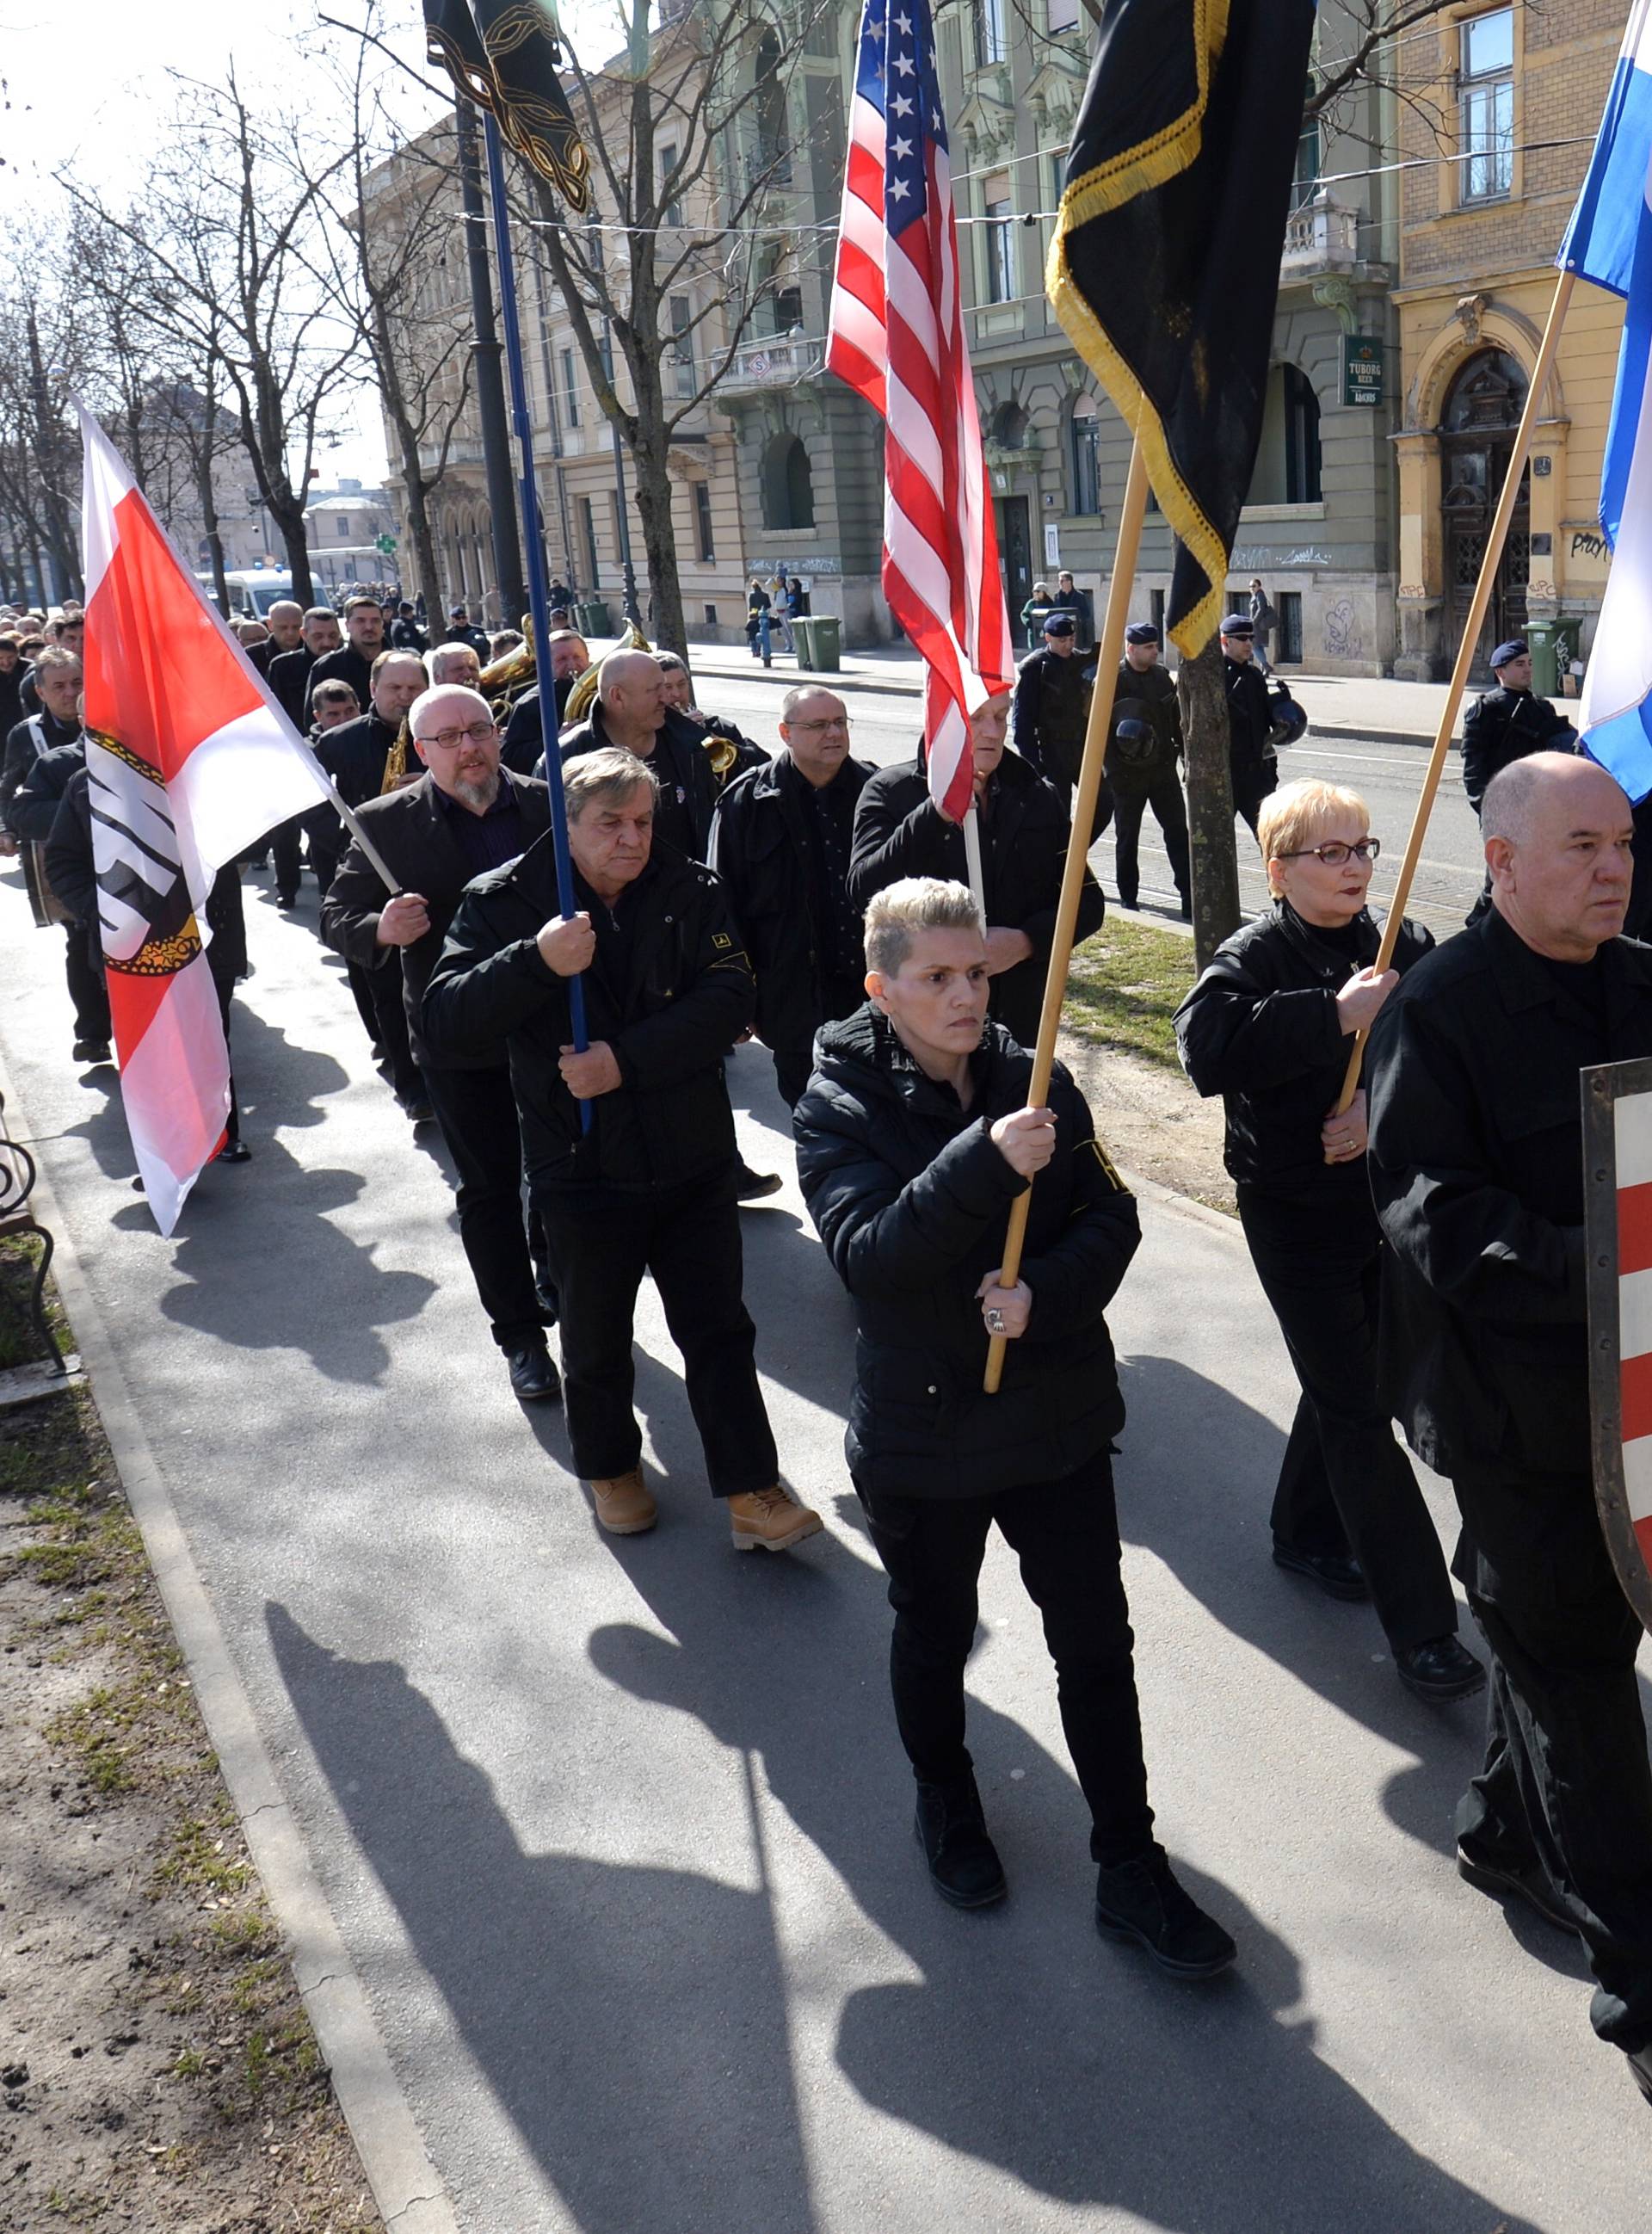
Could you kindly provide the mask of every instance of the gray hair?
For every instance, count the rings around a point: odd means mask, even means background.
[[[82,670],[82,660],[80,654],[69,648],[56,643],[46,643],[36,656],[34,665],[36,677],[56,671],[73,669],[78,675]]]
[[[621,748],[608,747],[577,757],[564,768],[563,785],[568,820],[577,821],[587,806],[595,803],[618,803],[639,787],[646,786],[654,798],[658,796],[658,781],[649,763]]]
[[[967,885],[933,878],[905,878],[876,893],[867,906],[865,921],[865,950],[868,969],[887,977],[895,976],[910,956],[915,935],[924,930],[970,931],[985,938],[985,924],[979,904]]]

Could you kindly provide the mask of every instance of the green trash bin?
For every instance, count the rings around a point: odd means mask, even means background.
[[[796,650],[797,663],[800,670],[817,670],[819,666],[814,621],[808,617],[793,616],[790,619],[790,625]]]
[[[593,599],[582,602],[576,608],[577,620],[580,633],[586,637],[611,636],[614,632],[610,609],[606,601]]]
[[[1532,664],[1531,690],[1538,696],[1551,698],[1559,696],[1559,667],[1558,640],[1561,630],[1558,621],[1529,621],[1525,634]]]
[[[1556,653],[1557,690],[1564,695],[1572,663],[1581,658],[1582,619],[1575,616],[1560,616],[1556,622]],[[1574,681],[1574,689],[1580,689],[1581,683]]]
[[[841,623],[836,615],[813,616],[806,624],[811,630],[813,654],[812,665],[815,672],[833,673],[840,672]]]

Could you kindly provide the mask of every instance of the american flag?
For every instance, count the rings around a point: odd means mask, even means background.
[[[958,260],[946,137],[928,0],[866,0],[860,27],[845,189],[826,363],[885,417],[886,477],[882,580],[891,610],[926,662],[925,740],[931,796],[952,820],[961,821],[972,797],[968,715],[990,696],[1009,688],[1010,635],[974,389],[960,304]]]

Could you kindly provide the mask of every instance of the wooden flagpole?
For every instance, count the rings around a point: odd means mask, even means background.
[[[1090,705],[1081,767],[1073,803],[1072,826],[1028,1099],[1029,1107],[1042,1106],[1048,1093],[1097,799],[1104,772],[1106,750],[1148,493],[1148,477],[1139,435],[1133,441]],[[1009,1289],[1017,1284],[1030,1202],[1030,1186],[1022,1192],[1011,1206],[999,1285]],[[1001,1382],[1007,1337],[991,1337],[983,1382],[987,1394],[996,1393]]]
[[[1510,526],[1575,281],[1574,272],[1564,270],[1558,278],[1488,539],[1425,778],[1385,923],[1374,969],[1380,974],[1388,970],[1414,877]],[[1357,1091],[1368,1030],[1361,1029],[1356,1035],[1335,1114],[1345,1113]]]

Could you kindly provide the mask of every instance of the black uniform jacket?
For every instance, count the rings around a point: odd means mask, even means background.
[[[303,643],[290,650],[275,654],[269,663],[266,676],[272,694],[302,735],[307,728],[305,709],[310,674],[317,657]]]
[[[29,766],[22,786],[7,805],[7,826],[20,839],[44,846],[50,839],[57,811],[73,776],[85,767],[84,737],[80,736],[41,754]]]
[[[365,710],[371,703],[370,679],[372,664],[384,647],[379,646],[370,656],[364,654],[348,640],[338,649],[323,656],[313,663],[305,680],[304,708],[304,722],[313,721],[313,696],[316,687],[323,681],[336,679],[348,683],[355,690],[359,706]]]
[[[46,845],[44,865],[51,889],[85,933],[91,960],[101,975],[104,970],[92,824],[89,775],[81,755],[59,801]],[[211,937],[206,948],[209,969],[221,998],[226,998],[248,966],[244,905],[238,865],[231,861],[219,870],[208,890],[205,914]]]
[[[14,829],[8,813],[12,801],[26,781],[34,764],[42,754],[60,747],[76,743],[82,733],[78,720],[60,723],[48,709],[14,723],[7,735],[3,766],[0,770],[0,820]]]
[[[598,927],[598,956],[583,977],[590,1040],[611,1044],[624,1081],[618,1090],[591,1101],[592,1129],[582,1137],[578,1104],[565,1088],[557,1065],[560,1048],[571,1042],[567,982],[547,969],[536,946],[539,930],[559,912],[551,837],[545,836],[513,865],[474,880],[463,897],[425,995],[421,1036],[438,1066],[486,1055],[505,1038],[522,1127],[526,1169],[535,1187],[556,1190],[593,1182],[637,1192],[715,1180],[733,1172],[735,1132],[722,1074],[722,1056],[752,1020],[754,978],[719,879],[656,839],[646,869],[609,911],[576,875],[578,905]]]
[[[722,795],[712,829],[709,864],[725,881],[757,980],[756,1031],[770,1048],[806,1048],[824,1016],[826,997],[819,929],[812,918],[813,881],[805,779],[786,753],[731,783]],[[871,766],[848,758],[839,778],[857,799],[872,772]]]
[[[968,1497],[1063,1479],[1105,1448],[1123,1425],[1124,1410],[1105,1313],[1139,1241],[1138,1207],[1100,1147],[1081,1094],[1057,1065],[1048,1096],[1057,1120],[1057,1153],[1033,1185],[1022,1275],[1035,1297],[1027,1334],[1008,1344],[1001,1391],[989,1397],[981,1385],[989,1345],[975,1289],[1002,1260],[1009,1206],[1025,1186],[989,1137],[995,1119],[1026,1106],[1032,1057],[992,1022],[972,1062],[976,1099],[966,1113],[951,1088],[930,1080],[871,1004],[819,1031],[814,1073],[793,1116],[799,1170],[806,1201],[833,1265],[854,1301],[859,1327],[856,1379],[845,1445],[859,1486],[907,1497]]]
[[[1014,749],[1041,774],[1060,784],[1077,783],[1095,673],[1095,662],[1077,652],[1062,656],[1046,646],[1032,653],[1019,667],[1011,705],[1009,741]]]
[[[706,732],[699,722],[669,707],[650,762],[660,785],[673,784],[692,824],[697,852],[703,858],[721,790],[705,742]],[[590,752],[611,747],[612,741],[606,731],[600,699],[593,705],[590,717],[570,730],[558,747],[563,767]]]
[[[1350,977],[1375,961],[1381,933],[1368,911],[1359,917],[1357,955],[1352,958],[1323,940],[1281,898],[1264,914],[1226,939],[1176,1013],[1175,1024],[1182,1062],[1200,1095],[1224,1097],[1224,1164],[1232,1179],[1295,1200],[1335,1195],[1365,1196],[1366,1180],[1361,1162],[1326,1166],[1320,1130],[1342,1088],[1354,1042],[1340,1029],[1335,996]],[[1407,920],[1397,938],[1394,966],[1403,974],[1434,945],[1431,932]]]
[[[1257,777],[1265,774],[1275,757],[1270,741],[1273,719],[1267,683],[1255,660],[1237,661],[1224,656],[1224,663],[1230,722],[1230,764],[1232,775]]]
[[[366,713],[323,734],[316,747],[317,756],[348,805],[358,807],[380,794],[388,754],[400,732],[401,722],[389,722],[371,705]]]
[[[359,811],[364,826],[403,890],[419,893],[426,902],[431,929],[412,944],[400,948],[379,944],[376,929],[388,895],[381,880],[354,839],[343,857],[320,909],[322,936],[338,954],[364,968],[393,967],[400,961],[411,1045],[415,1061],[439,1067],[421,1036],[423,994],[472,871],[454,834],[451,817],[427,771],[416,785],[364,801]],[[545,786],[501,769],[501,781],[517,795],[526,847],[545,833],[550,822]],[[496,1068],[506,1060],[502,1044],[487,1055],[466,1057],[444,1067],[469,1068]]]
[[[1174,770],[1184,747],[1181,720],[1175,679],[1159,665],[1139,672],[1123,659],[1119,669],[1106,761],[1107,779],[1115,790],[1146,787],[1155,777]],[[1153,733],[1151,746],[1118,738],[1118,724],[1126,720],[1146,724]]]
[[[1383,1362],[1392,1404],[1417,1453],[1441,1473],[1463,1464],[1504,1464],[1514,1472],[1589,1473],[1587,1346],[1579,1069],[1652,1054],[1652,950],[1622,938],[1602,949],[1604,1011],[1597,1014],[1492,910],[1412,971],[1377,1018],[1368,1052],[1369,1177],[1386,1238]]]
[[[1512,690],[1500,687],[1475,699],[1465,716],[1462,745],[1462,774],[1465,791],[1478,816],[1486,787],[1496,774],[1516,760],[1539,750],[1574,750],[1578,738],[1572,724],[1547,702],[1528,690]]]
[[[993,779],[989,812],[981,818],[983,870],[988,924],[1022,930],[1034,946],[1033,957],[991,979],[991,1014],[1025,1045],[1035,1041],[1068,839],[1069,820],[1058,794],[1016,754],[1006,750]],[[876,892],[904,877],[928,876],[969,883],[963,829],[945,819],[930,800],[924,757],[877,770],[862,791],[856,815],[848,885],[850,900],[862,915]],[[1074,941],[1087,937],[1100,926],[1106,907],[1101,890],[1087,867],[1078,911]]]

